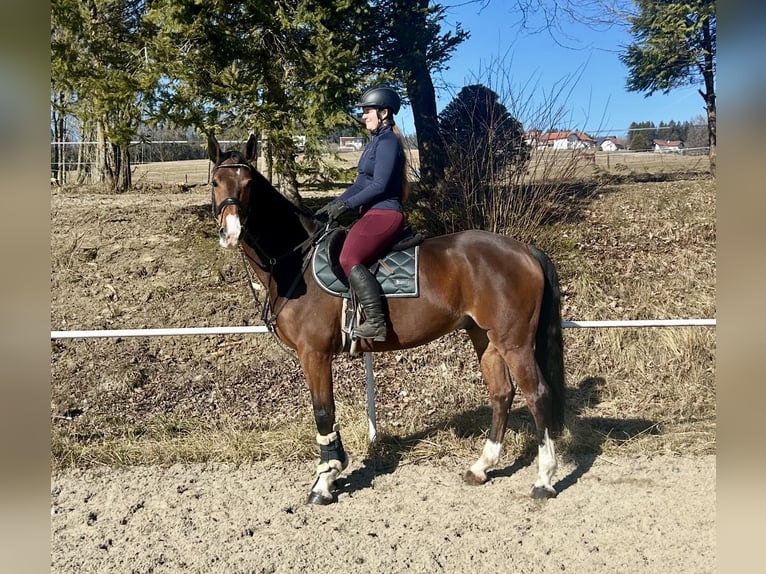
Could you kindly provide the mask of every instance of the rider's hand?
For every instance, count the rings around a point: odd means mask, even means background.
[[[333,221],[339,218],[344,213],[349,210],[349,207],[342,201],[333,200],[318,210],[315,215],[321,219],[325,218],[329,221]]]

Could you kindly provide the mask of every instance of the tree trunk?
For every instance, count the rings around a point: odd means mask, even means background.
[[[297,168],[297,164],[295,155],[291,149],[277,149],[277,164],[281,170],[281,181],[280,190],[290,201],[296,205],[301,206],[303,202],[298,190]]]
[[[420,180],[423,188],[431,189],[444,179],[445,161],[445,153],[443,143],[439,134],[435,92],[431,77],[424,61],[411,69],[411,78],[407,86],[407,92],[411,103],[418,144],[420,167]]]
[[[64,174],[64,164],[65,152],[63,144],[64,140],[64,125],[63,114],[54,109],[52,115],[53,137],[53,143],[51,163],[51,177],[61,184],[65,183],[63,178]],[[59,102],[62,100],[59,96]]]
[[[108,189],[112,189],[112,182],[114,178],[112,171],[110,157],[111,154],[110,145],[107,140],[102,122],[97,122],[96,131],[96,141],[95,160],[93,168],[92,181],[94,184],[103,186]]]
[[[706,104],[709,150],[709,160],[711,173],[715,178],[716,172],[716,97],[714,79],[714,64],[712,38],[709,20],[707,24],[703,29],[704,41],[707,48],[705,52],[704,61],[704,68],[702,71],[705,84],[705,93],[700,92]]]
[[[716,176],[716,111],[715,96],[714,94],[707,98],[707,111],[709,151],[709,157],[711,175]]]
[[[124,193],[130,189],[132,182],[129,147],[127,144],[123,145],[114,144],[112,147],[115,167],[114,168],[115,179],[114,179],[112,191],[116,193]]]
[[[99,122],[97,129],[97,135],[96,168],[97,172],[96,183],[102,185],[112,193],[122,193],[128,190],[131,184],[130,161],[128,146],[115,144],[108,141],[102,124]]]

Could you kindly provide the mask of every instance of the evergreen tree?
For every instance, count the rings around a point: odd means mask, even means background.
[[[463,180],[468,177],[473,185],[500,175],[502,170],[523,167],[531,156],[528,147],[524,142],[523,128],[520,122],[509,114],[506,108],[499,100],[498,94],[485,86],[476,84],[463,87],[458,94],[439,115],[439,134],[444,143],[449,161],[448,171],[453,179],[458,173]]]
[[[510,195],[518,192],[510,182],[517,181],[530,159],[530,150],[524,140],[523,125],[510,114],[496,92],[480,84],[464,86],[439,115],[439,130],[446,154],[445,183],[438,198],[441,205],[433,206],[438,218],[463,228],[482,228],[497,231],[506,229],[509,214],[518,206]],[[516,201],[523,202],[523,194],[519,193]]]
[[[634,40],[620,57],[629,69],[627,89],[651,95],[657,91],[668,93],[675,88],[685,85],[703,85],[699,92],[705,102],[707,114],[709,153],[711,172],[715,174],[716,152],[716,99],[715,84],[717,41],[716,30],[716,0],[634,0],[638,11],[628,18]]]
[[[179,2],[175,0],[159,0],[153,3],[148,18],[155,28],[153,46],[167,81],[158,93],[157,105],[159,113],[182,125],[193,125],[202,131],[214,131],[237,125],[244,132],[258,133],[266,140],[269,163],[280,177],[283,193],[299,203],[296,134],[306,135],[308,162],[314,166],[319,164],[319,142],[324,133],[335,126],[353,123],[345,112],[353,98],[358,96],[359,36],[362,32],[360,16],[366,5],[365,0],[276,0],[251,0],[236,2]]]
[[[652,140],[658,137],[656,128],[653,122],[646,121],[644,122],[632,122],[628,130],[628,139],[627,144],[629,150],[636,151],[644,151],[652,148]]]
[[[51,69],[52,105],[57,111],[58,116],[72,114],[79,119],[88,136],[92,133],[98,144],[95,159],[95,180],[113,191],[126,191],[131,185],[129,143],[137,132],[144,110],[143,103],[154,88],[157,77],[147,60],[145,48],[146,36],[142,19],[146,3],[139,0],[100,1],[54,0],[51,4]]]

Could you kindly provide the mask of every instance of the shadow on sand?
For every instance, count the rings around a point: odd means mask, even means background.
[[[628,441],[639,435],[657,433],[657,422],[645,419],[628,418],[622,419],[606,417],[581,417],[582,411],[599,403],[606,380],[598,376],[589,376],[580,381],[576,388],[567,389],[567,426],[572,436],[570,452],[565,455],[566,460],[575,463],[575,468],[555,483],[554,488],[560,494],[578,482],[589,470],[602,451],[603,444],[607,441]],[[349,494],[372,487],[375,478],[395,471],[403,459],[415,449],[420,442],[434,437],[440,432],[450,430],[457,436],[468,438],[478,438],[485,436],[491,420],[491,410],[487,405],[476,409],[460,412],[447,420],[430,426],[422,431],[404,436],[383,436],[378,439],[384,444],[373,449],[372,454],[364,459],[362,466],[337,480],[338,494]],[[534,463],[538,453],[534,440],[528,440],[524,450],[510,465],[492,470],[487,473],[489,479],[508,477]],[[534,421],[525,406],[510,410],[507,431],[534,435]]]

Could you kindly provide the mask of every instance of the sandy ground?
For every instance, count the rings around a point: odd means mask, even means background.
[[[535,476],[535,467],[516,464],[497,470],[485,486],[469,487],[459,481],[460,460],[376,470],[371,463],[354,462],[342,482],[337,504],[322,508],[303,504],[313,473],[311,464],[260,463],[237,467],[221,465],[209,466],[136,467],[123,469],[71,470],[52,476],[51,536],[52,540],[51,573],[128,572],[132,573],[211,572],[243,573],[318,572],[339,569],[346,572],[461,572],[480,571],[608,573],[703,573],[716,571],[715,457],[608,458],[591,456],[559,464],[556,500],[534,501],[528,495]]]

